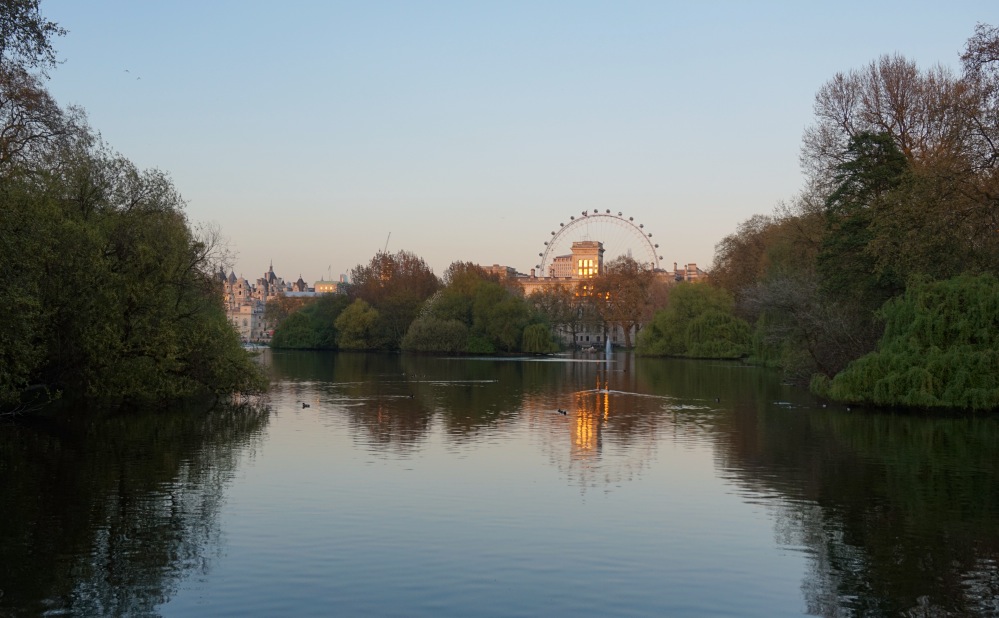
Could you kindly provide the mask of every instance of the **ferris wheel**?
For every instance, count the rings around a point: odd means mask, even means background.
[[[544,244],[544,251],[539,253],[540,263],[536,265],[540,276],[547,276],[547,272],[553,261],[558,256],[570,254],[573,242],[588,240],[602,242],[605,253],[605,262],[623,256],[629,256],[643,266],[659,269],[662,256],[658,255],[659,245],[653,242],[651,233],[646,230],[643,224],[635,222],[633,217],[626,217],[621,212],[613,213],[609,210],[602,211],[583,211],[580,216],[571,216],[568,222],[561,222]]]

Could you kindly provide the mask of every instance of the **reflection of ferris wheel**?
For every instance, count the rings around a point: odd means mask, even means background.
[[[630,256],[642,265],[659,269],[662,256],[658,256],[659,245],[652,242],[652,234],[646,231],[643,224],[634,222],[634,217],[624,217],[620,211],[614,214],[609,210],[603,212],[595,211],[583,211],[581,216],[571,216],[568,223],[561,223],[545,244],[545,250],[538,254],[541,261],[536,267],[540,276],[547,276],[547,272],[555,257],[571,254],[572,242],[586,240],[599,241],[603,244],[606,262],[621,256]]]

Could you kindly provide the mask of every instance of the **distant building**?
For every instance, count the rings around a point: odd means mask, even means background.
[[[682,269],[678,268],[677,263],[674,262],[673,278],[677,282],[706,282],[709,278],[708,273],[697,267],[696,263],[690,263],[685,265]]]
[[[515,268],[507,266],[503,266],[496,264],[489,266],[480,266],[487,274],[496,275],[501,280],[512,279],[516,278],[518,273]]]
[[[604,266],[604,251],[603,244],[598,241],[577,241],[572,243],[571,254],[555,257],[549,269],[549,277],[536,277],[533,268],[529,276],[519,275],[518,280],[524,291],[525,295],[529,295],[540,289],[557,284],[569,285],[574,286],[583,280],[602,274]]]
[[[347,283],[347,276],[341,274],[338,281],[328,281],[323,279],[314,283],[313,289],[318,294],[341,294],[346,293]]]
[[[265,322],[265,304],[281,296],[302,297],[316,296],[318,292],[308,286],[301,276],[292,284],[288,284],[281,278],[276,275],[272,263],[267,271],[254,285],[242,276],[237,277],[233,270],[227,276],[222,270],[217,274],[223,289],[223,299],[227,317],[239,333],[242,340],[248,342],[269,341],[274,325]]]

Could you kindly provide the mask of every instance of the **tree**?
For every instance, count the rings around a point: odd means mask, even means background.
[[[740,301],[744,291],[775,277],[783,278],[807,274],[815,270],[816,258],[827,228],[824,199],[814,187],[809,187],[789,203],[781,203],[772,215],[756,215],[738,225],[735,233],[729,235],[716,244],[714,262],[710,283],[726,290],[737,299],[736,314],[752,321],[756,316],[750,314],[746,305]]]
[[[974,167],[979,170],[994,169],[999,162],[999,27],[983,24],[977,24],[974,35],[967,41],[965,52],[961,56],[963,68],[963,77],[962,82],[969,94],[967,100],[970,104],[963,110],[971,128],[969,138],[974,146],[970,149],[976,156]]]
[[[47,70],[56,66],[56,57],[51,39],[65,34],[65,30],[41,15],[38,0],[8,0],[0,5],[0,173],[9,174],[14,163],[23,162],[35,155],[39,149],[68,134],[79,114],[65,114],[44,88],[43,81]]]
[[[305,304],[282,320],[277,327],[271,342],[272,348],[311,349],[333,350],[338,348],[338,332],[335,322],[350,302],[345,295],[324,295]],[[274,311],[282,311],[281,300],[291,301],[304,300],[296,298],[286,298],[282,295],[275,301],[268,302],[268,310],[274,303],[279,308]]]
[[[0,304],[10,312],[9,323],[24,327],[7,342],[12,350],[30,351],[18,359],[4,357],[0,373],[4,403],[13,406],[24,392],[64,393],[74,398],[107,401],[158,401],[203,394],[215,395],[262,388],[262,376],[239,345],[238,337],[225,318],[217,279],[217,235],[195,235],[182,212],[183,202],[165,175],[155,170],[138,170],[127,160],[112,154],[88,134],[68,143],[51,144],[46,158],[55,167],[35,167],[30,176],[7,176],[0,185],[0,219],[12,226],[16,239],[0,243],[0,261],[24,268],[17,274],[34,279],[28,286],[5,286],[0,292]]]
[[[900,292],[904,285],[893,270],[884,266],[871,268],[876,261],[873,224],[886,208],[883,201],[887,195],[901,184],[908,170],[907,160],[888,134],[861,132],[850,139],[844,161],[838,165],[835,177],[836,187],[826,201],[826,214],[827,228],[817,260],[817,266],[825,293],[847,298],[849,302],[865,304],[873,311],[889,298]]]
[[[639,336],[637,352],[642,355],[661,356],[681,356],[721,358],[739,358],[749,353],[749,334],[748,324],[732,315],[734,302],[730,294],[723,290],[709,285],[685,282],[676,285],[671,292],[669,303],[665,309],[657,311],[652,321]]]
[[[279,328],[285,320],[293,314],[301,309],[315,299],[304,297],[290,297],[282,293],[278,293],[275,297],[267,300],[264,316],[267,323],[273,325],[275,329]]]
[[[523,341],[523,352],[531,354],[550,354],[558,351],[558,345],[553,341],[551,331],[545,324],[539,323],[535,323],[525,327],[522,339]]]
[[[999,281],[991,273],[975,276],[965,275],[944,281],[917,281],[907,288],[905,295],[888,302],[880,312],[887,325],[877,350],[857,360],[829,382],[816,381],[816,387],[825,394],[840,401],[879,405],[972,410],[999,410]]]
[[[54,68],[57,62],[55,51],[52,45],[52,38],[66,34],[65,30],[42,16],[39,8],[40,0],[5,0],[0,6],[0,69],[7,70],[15,68],[22,70],[38,69],[43,71],[50,68]]]
[[[604,265],[604,270],[592,280],[593,297],[597,311],[605,322],[619,326],[624,334],[624,346],[631,348],[631,331],[636,330],[650,312],[651,298],[651,291],[656,275],[651,269],[645,268],[632,258],[627,256],[622,256]]]
[[[922,73],[913,62],[899,55],[883,56],[862,69],[838,74],[820,89],[815,100],[816,123],[807,129],[804,136],[802,161],[812,180],[826,187],[836,184],[835,178],[838,167],[849,160],[849,140],[863,133],[888,135],[911,164],[920,164],[961,150],[964,126],[955,126],[954,107],[962,102],[962,88],[955,77],[940,67]]]
[[[472,309],[472,332],[482,337],[498,351],[507,352],[521,351],[523,330],[531,321],[530,311],[524,299],[495,282],[484,281],[477,287]]]
[[[432,316],[422,316],[414,320],[402,341],[402,349],[409,351],[447,353],[458,353],[465,352],[468,344],[469,328],[462,322],[455,319],[442,319]]]
[[[456,262],[449,266],[445,274],[446,285],[425,302],[418,317],[411,325],[404,340],[404,349],[419,351],[452,351],[459,342],[463,342],[460,351],[479,354],[521,351],[525,326],[543,321],[540,317],[532,314],[531,308],[519,292],[502,284],[497,277],[470,263]],[[442,340],[437,342],[432,339],[433,332],[439,334]],[[459,323],[464,329],[458,328]]]
[[[550,326],[553,332],[558,331],[568,332],[574,342],[579,328],[579,304],[571,288],[561,284],[555,284],[537,289],[525,299],[535,312],[541,315]]]
[[[367,350],[376,349],[379,343],[376,338],[375,326],[380,317],[379,311],[361,299],[357,299],[344,309],[335,320],[335,327],[337,331],[337,344],[340,349],[349,350]]]
[[[361,299],[377,311],[378,321],[372,325],[368,340],[372,348],[399,349],[403,337],[418,313],[420,306],[440,288],[440,282],[426,263],[414,254],[404,251],[393,254],[378,252],[367,265],[359,265],[352,270],[351,278],[353,282],[348,295],[352,300]]]

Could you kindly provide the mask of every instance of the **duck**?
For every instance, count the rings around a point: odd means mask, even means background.
[[[558,413],[559,413],[563,415],[567,415],[567,411],[563,409],[559,408],[557,409]]]
[[[302,403],[302,408],[309,408],[310,406],[310,404],[303,402]]]

